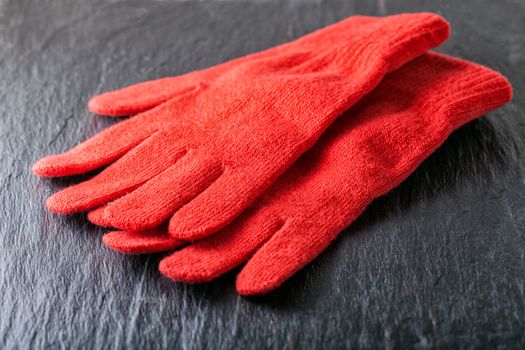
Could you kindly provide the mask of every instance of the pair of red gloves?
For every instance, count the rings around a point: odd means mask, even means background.
[[[511,100],[511,87],[505,78],[493,71],[475,64],[427,51],[445,41],[449,34],[449,24],[438,15],[423,13],[378,18],[355,16],[285,44],[204,70],[139,84],[94,97],[89,103],[89,110],[104,115],[133,115],[64,153],[40,159],[32,169],[40,176],[65,176],[79,174],[110,165],[91,179],[63,190],[48,198],[47,207],[54,212],[67,213],[90,210],[88,217],[94,224],[121,229],[103,236],[104,243],[113,249],[128,253],[147,253],[178,250],[160,261],[160,272],[174,280],[188,282],[208,281],[248,261],[237,278],[237,290],[244,295],[265,293],[277,287],[326,248],[342,230],[358,217],[372,200],[396,187],[458,127]]]

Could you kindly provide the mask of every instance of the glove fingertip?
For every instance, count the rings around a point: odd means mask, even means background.
[[[191,272],[185,264],[179,264],[179,259],[174,259],[171,256],[161,260],[159,264],[159,270],[161,274],[175,281],[187,282],[188,283],[193,283],[198,282],[192,276]]]
[[[112,249],[121,252],[126,252],[122,247],[121,241],[117,235],[115,233],[117,232],[112,232],[105,234],[102,238],[102,240],[103,244]]]
[[[102,239],[103,243],[110,248],[117,251],[128,254],[146,254],[162,252],[175,249],[185,244],[185,242],[173,239],[167,235],[158,233],[158,232],[154,230],[152,231],[132,232],[118,231],[111,232],[103,236]]]
[[[246,274],[241,274],[237,277],[236,284],[236,289],[239,294],[243,296],[250,296],[261,295],[266,294],[272,291],[280,285],[280,283],[274,283],[266,280],[262,280],[256,277]]]
[[[105,218],[105,210],[106,206],[102,206],[104,207],[97,208],[93,210],[88,213],[87,218],[90,222],[98,226],[105,227],[110,227],[112,226],[110,222]]]
[[[45,203],[46,207],[52,212],[60,214],[68,214],[73,212],[68,204],[68,202],[61,194],[61,192],[58,192],[48,198]]]
[[[86,201],[85,194],[88,190],[77,191],[73,186],[60,191],[50,196],[45,203],[47,208],[54,213],[63,214],[70,214],[85,211],[102,204],[98,198],[94,200],[92,199]]]
[[[39,160],[32,166],[32,171],[35,175],[40,176],[50,176],[49,173],[49,169],[46,162],[45,158],[43,158]]]
[[[91,98],[88,102],[88,111],[98,114],[110,116],[119,116],[126,115],[125,111],[121,108],[116,107],[112,102],[113,98],[108,98],[108,94],[100,94],[102,95],[97,95]]]
[[[197,264],[191,263],[192,259],[185,260],[180,258],[180,252],[173,256],[162,259],[159,264],[159,270],[161,274],[175,281],[190,283],[201,283],[210,281],[217,276],[216,275],[207,271]]]
[[[57,167],[56,156],[48,156],[38,160],[38,161],[34,163],[32,167],[32,171],[35,175],[45,177],[54,177],[65,176],[68,174],[61,169],[58,165]]]

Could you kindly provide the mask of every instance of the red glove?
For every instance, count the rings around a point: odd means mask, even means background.
[[[471,120],[510,101],[512,92],[511,87],[504,77],[486,68],[467,62],[436,54],[426,54],[386,77],[378,87],[328,128],[315,146],[300,159],[257,201],[231,224],[212,237],[196,242],[164,259],[160,262],[160,271],[172,279],[191,283],[208,281],[249,260],[237,278],[237,291],[245,295],[266,293],[277,287],[326,248],[339,232],[357,218],[373,199],[393,189],[413,172],[419,164],[441,145],[452,131]],[[150,233],[112,232],[103,237],[105,244],[117,250],[136,253],[168,250],[181,244],[178,240],[158,230]]]
[[[374,88],[386,74],[446,39],[449,31],[448,24],[438,16],[430,14],[408,14],[376,19],[348,19],[327,30],[327,37],[313,35],[277,50],[273,55],[255,58],[238,64],[234,63],[213,80],[199,80],[198,72],[182,90],[173,89],[168,79],[166,91],[161,97],[163,81],[144,84],[121,91],[124,102],[127,97],[146,96],[134,107],[122,102],[113,110],[104,103],[111,96],[118,100],[119,92],[95,99],[89,106],[117,114],[143,110],[165,101],[154,108],[109,128],[66,153],[41,159],[33,168],[35,173],[46,176],[60,176],[82,173],[116,161],[94,178],[59,192],[48,199],[47,204],[52,211],[67,213],[90,209],[116,199],[104,210],[104,224],[130,230],[155,227],[171,217],[169,231],[175,238],[192,239],[204,237],[223,227],[239,214],[267,188],[306,150],[313,145],[320,135],[337,116]]]

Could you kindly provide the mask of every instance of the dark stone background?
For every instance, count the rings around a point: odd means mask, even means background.
[[[523,153],[525,140],[525,4],[524,0],[442,1],[323,1],[319,0],[213,1],[136,1],[0,0],[0,295],[0,348],[142,348],[146,347],[207,348],[479,348],[525,348],[525,186]],[[276,45],[353,14],[383,15],[410,11],[434,11],[450,20],[454,35],[439,51],[479,62],[504,73],[514,85],[514,102],[460,129],[399,188],[374,203],[328,250],[274,293],[260,298],[239,298],[234,289],[235,272],[208,284],[194,286],[174,283],[160,276],[155,267],[161,256],[140,257],[119,255],[105,248],[99,239],[104,231],[88,223],[83,215],[63,217],[44,210],[45,197],[80,178],[57,180],[39,179],[31,174],[30,165],[43,155],[64,151],[115,121],[87,113],[86,102],[91,95],[140,81],[183,73]]]

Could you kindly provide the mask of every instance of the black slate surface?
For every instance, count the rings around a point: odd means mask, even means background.
[[[0,9],[0,349],[23,348],[310,348],[329,349],[352,348],[463,348],[516,349],[525,347],[525,188],[523,151],[525,140],[525,1],[348,1],[293,0],[239,1],[53,1],[1,0]],[[434,11],[450,20],[454,34],[440,51],[484,64],[504,73],[514,85],[514,102],[460,129],[399,188],[374,203],[328,250],[273,294],[258,298],[239,298],[234,289],[235,272],[210,283],[193,286],[169,282],[155,270],[160,256],[141,257],[120,255],[105,248],[100,241],[103,230],[88,223],[83,215],[63,217],[44,210],[45,197],[82,177],[59,180],[40,179],[30,174],[30,165],[43,155],[64,151],[115,121],[87,113],[86,102],[91,95],[144,80],[183,73],[276,45],[353,14],[383,15],[409,11]]]

